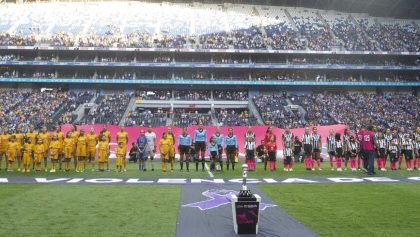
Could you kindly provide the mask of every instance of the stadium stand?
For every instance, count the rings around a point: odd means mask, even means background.
[[[347,50],[392,51],[403,51],[418,52],[420,48],[420,35],[417,24],[408,19],[377,18],[364,14],[351,14],[332,11],[323,11],[315,9],[271,6],[273,7],[230,4],[231,5],[168,3],[122,2],[110,2],[102,3],[91,2],[83,3],[4,4],[0,11],[0,45],[14,45],[19,46],[42,45],[75,47],[168,48],[239,49],[291,49],[330,50],[334,47],[342,47]]]

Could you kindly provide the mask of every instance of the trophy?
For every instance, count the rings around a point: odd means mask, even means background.
[[[234,230],[236,234],[258,234],[259,214],[259,208],[261,200],[260,196],[256,194],[252,194],[250,190],[248,189],[247,184],[248,164],[241,165],[243,169],[242,178],[242,186],[240,191],[238,195],[232,195],[231,197],[233,220],[233,224]]]
[[[242,187],[239,193],[238,197],[252,197],[252,194],[250,190],[248,189],[246,181],[247,181],[248,167],[247,163],[242,165],[243,170],[242,177],[243,178],[242,183]]]

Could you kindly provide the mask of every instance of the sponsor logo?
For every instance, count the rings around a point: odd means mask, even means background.
[[[219,189],[212,189],[203,192],[202,195],[208,198],[207,200],[197,202],[188,204],[182,205],[182,207],[194,207],[199,209],[202,211],[211,209],[216,208],[223,205],[230,204],[231,202],[232,195],[238,195],[239,192],[233,190]],[[260,203],[260,207],[258,208],[262,211],[269,207],[274,207],[277,205],[272,204]]]

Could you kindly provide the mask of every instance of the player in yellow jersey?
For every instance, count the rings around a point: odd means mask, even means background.
[[[22,160],[23,165],[22,172],[30,172],[31,166],[31,161],[33,156],[33,152],[34,146],[32,143],[32,138],[30,137],[24,139],[23,152],[23,162]]]
[[[29,128],[29,133],[28,131],[25,135],[25,139],[28,140],[30,138],[32,144],[34,147],[37,141],[37,134],[34,130],[34,129],[33,125],[30,125]],[[35,167],[35,164],[33,154],[31,156],[32,164],[32,168],[34,171]]]
[[[71,132],[71,136],[73,139],[74,143],[73,150],[73,155],[74,167],[76,170],[77,166],[77,156],[76,151],[77,145],[77,141],[80,134],[77,130],[77,129],[76,125],[72,125]]]
[[[96,148],[96,147],[98,143],[98,135],[95,134],[94,128],[92,128],[91,127],[90,132],[87,136],[87,154],[88,160],[91,164],[92,171],[96,170],[95,169]]]
[[[64,168],[66,172],[70,171],[70,163],[73,156],[74,145],[74,141],[72,137],[71,136],[71,132],[67,132],[66,138],[65,138],[63,142],[64,160],[65,163]]]
[[[98,165],[99,171],[104,171],[104,163],[107,163],[108,168],[109,166],[109,161],[108,159],[110,150],[109,148],[109,144],[105,136],[101,136],[101,138],[98,145]],[[109,167],[108,170],[109,172]]]
[[[166,131],[168,139],[172,140],[172,144],[173,144],[172,148],[169,152],[169,160],[171,167],[171,168],[172,173],[174,168],[175,154],[175,145],[174,147],[175,141],[175,135],[173,133],[171,128],[169,126]]]
[[[80,131],[80,135],[78,138],[77,143],[76,154],[78,161],[76,169],[76,172],[84,172],[86,164],[87,150],[87,138],[85,135],[84,129],[81,129]]]
[[[35,171],[40,171],[41,161],[45,152],[45,150],[42,139],[37,139],[37,142],[34,147],[34,157],[35,167]]]
[[[115,152],[116,156],[116,172],[121,172],[122,170],[122,169],[126,155],[126,147],[123,142],[119,142]]]
[[[105,136],[107,142],[110,143],[111,141],[111,134],[109,130],[108,132],[108,127],[105,123],[105,125],[103,125],[103,127],[101,131],[101,134]]]
[[[170,151],[173,149],[173,141],[169,138],[168,137],[167,133],[165,132],[162,139],[161,138],[159,144],[161,155],[162,167],[162,171],[165,172],[166,172],[167,167],[167,163],[169,160]]]
[[[53,135],[52,139],[49,146],[49,151],[51,163],[51,167],[50,172],[52,173],[56,172],[55,167],[56,169],[56,165],[58,162],[58,158],[60,150],[60,142],[57,135]]]
[[[19,173],[22,167],[22,149],[24,137],[24,135],[21,131],[20,127],[18,127],[13,135],[16,137],[16,141],[18,144],[18,150],[16,158],[17,158],[18,164],[18,168],[17,170]]]
[[[62,165],[64,152],[63,150],[64,134],[61,130],[61,126],[57,125],[54,132],[53,131],[52,136],[57,136],[57,138],[59,145],[58,157],[57,159],[59,166],[59,170],[62,170]]]
[[[19,149],[19,145],[16,140],[16,136],[12,135],[9,141],[7,149],[7,154],[8,164],[7,171],[13,171],[14,161],[16,160],[18,151]]]
[[[10,135],[7,127],[6,126],[3,130],[2,134],[0,136],[0,171],[1,169],[2,159],[5,157],[6,162],[5,169],[7,169],[7,163],[8,165],[7,156],[7,149],[10,137]]]
[[[128,134],[125,130],[124,126],[120,126],[120,131],[116,133],[118,134],[116,136],[117,144],[123,143],[123,145],[125,148],[125,149],[127,148],[128,138]],[[128,170],[127,169],[127,163],[125,158],[124,156],[123,163],[124,171]]]
[[[45,172],[47,172],[48,154],[49,145],[50,141],[50,135],[47,131],[46,127],[44,125],[41,129],[40,133],[38,135],[38,139],[41,139],[44,146],[44,155],[43,153],[44,168]]]

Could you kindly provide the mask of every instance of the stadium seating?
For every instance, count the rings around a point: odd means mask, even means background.
[[[223,5],[195,3],[191,4],[178,3],[112,2],[100,3],[90,2],[84,3],[2,4],[0,11],[0,45],[15,45],[19,46],[38,45],[65,46],[162,48],[171,48],[238,49],[261,49],[330,50],[337,46],[347,50],[392,51],[405,51],[418,52],[420,48],[420,33],[411,20],[398,20],[390,18],[376,18],[363,14],[352,14],[303,8],[290,8],[227,4]]]

